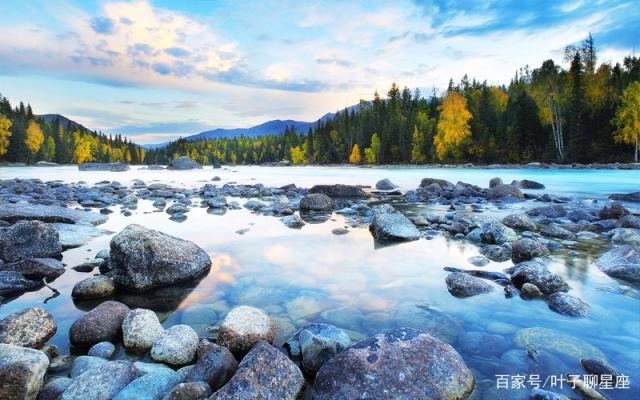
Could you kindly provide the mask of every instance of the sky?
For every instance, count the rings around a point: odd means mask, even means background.
[[[123,134],[140,143],[157,143],[219,127],[248,127],[273,119],[317,120],[322,115],[371,98],[375,90],[385,94],[392,82],[427,92],[445,89],[450,78],[458,81],[464,75],[492,83],[507,84],[518,69],[527,65],[534,67],[550,57],[561,64],[564,47],[579,42],[592,32],[601,60],[616,63],[640,46],[640,1],[516,0],[453,1],[443,0],[350,1],[146,0],[126,1],[2,0],[0,10],[0,93],[12,102],[29,102],[37,114],[59,113],[92,129]]]

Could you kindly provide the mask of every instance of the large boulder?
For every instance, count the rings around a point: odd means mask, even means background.
[[[59,260],[51,258],[27,258],[16,262],[0,266],[0,270],[7,271],[15,271],[20,273],[25,277],[29,279],[38,280],[45,278],[49,283],[64,273],[64,264]]]
[[[569,290],[569,287],[562,277],[548,270],[546,266],[533,260],[520,263],[509,269],[512,281],[516,287],[521,288],[523,284],[528,283],[536,286],[540,291],[546,295],[550,295],[556,292],[565,292]]]
[[[420,233],[413,223],[405,216],[390,205],[386,204],[375,208],[372,221],[369,227],[370,232],[375,239],[382,241],[411,241],[420,239]]]
[[[341,329],[329,324],[311,323],[296,331],[293,336],[289,338],[285,344],[290,357],[301,365],[303,370],[310,375],[315,375],[322,365],[335,355],[343,351],[349,347],[351,343],[349,336]]]
[[[487,196],[492,199],[496,199],[506,197],[520,198],[520,199],[524,198],[524,194],[515,186],[502,184],[486,190]]]
[[[102,303],[74,322],[70,329],[69,337],[72,344],[80,346],[90,346],[103,341],[120,341],[122,334],[121,326],[124,319],[130,310],[127,306],[119,302],[113,301],[107,301]]]
[[[244,355],[259,341],[265,341],[272,344],[275,337],[275,323],[269,316],[260,310],[249,306],[240,306],[231,310],[222,322],[219,329],[219,336],[217,342],[221,345],[227,347],[233,353],[239,355]]]
[[[225,384],[234,374],[238,367],[238,363],[231,352],[225,347],[210,343],[205,353],[199,358],[197,362],[189,371],[183,380],[185,382],[206,382],[213,391],[217,390]]]
[[[544,189],[545,185],[536,181],[524,179],[525,180],[516,181],[512,182],[512,185],[519,187],[517,188],[526,189]]]
[[[239,399],[268,399],[291,400],[297,399],[302,392],[304,384],[304,378],[300,370],[288,357],[266,342],[260,340],[243,359],[239,365],[238,369],[229,382],[211,396],[208,400]]]
[[[514,230],[499,222],[495,221],[489,223],[483,224],[482,229],[482,241],[486,243],[500,245],[513,241],[517,239],[517,235]]]
[[[502,219],[502,223],[510,228],[519,230],[524,231],[536,231],[537,227],[534,221],[525,214],[510,214]]]
[[[62,250],[58,233],[50,224],[37,221],[20,221],[5,229],[0,234],[0,258],[7,262],[14,262],[26,258],[33,257],[37,258],[60,257]]]
[[[517,263],[530,260],[537,257],[545,257],[551,254],[550,253],[549,249],[543,244],[535,240],[527,238],[523,238],[515,241],[512,244],[512,262]]]
[[[617,201],[638,202],[640,202],[640,192],[634,192],[630,193],[623,194],[617,193],[609,195],[609,199]]]
[[[33,290],[38,288],[43,285],[39,282],[28,279],[25,278],[21,273],[13,271],[0,271],[0,296],[14,296],[26,291]]]
[[[126,361],[113,361],[92,369],[90,373],[81,374],[74,379],[58,400],[111,400],[126,386],[141,375],[140,371],[130,362]]]
[[[333,206],[332,199],[328,196],[324,194],[320,193],[312,193],[308,194],[301,199],[299,206],[301,211],[309,211],[313,212],[326,211],[331,211]]]
[[[376,183],[375,187],[379,190],[392,190],[396,188],[397,186],[391,182],[388,178],[384,178]]]
[[[45,310],[41,308],[29,308],[10,315],[0,321],[0,343],[32,348],[39,349],[45,344],[47,340],[54,336],[57,330],[57,326],[51,315]]]
[[[366,193],[360,187],[352,185],[335,184],[333,185],[316,185],[309,189],[309,193],[319,193],[324,194],[332,198],[361,198],[366,197]]]
[[[101,275],[99,276],[92,276],[76,283],[72,290],[72,298],[83,300],[86,299],[96,299],[112,295],[115,290],[115,284],[113,280],[110,276]]]
[[[361,398],[376,399],[466,399],[474,389],[475,379],[459,354],[449,345],[428,334],[412,328],[399,328],[381,333],[357,343],[347,350],[336,355],[321,367],[316,377],[313,389],[314,400],[333,400]]]
[[[105,163],[85,162],[87,163],[82,163],[78,165],[79,171],[105,171],[120,172],[129,170],[130,168],[128,164],[120,162],[110,163]]]
[[[148,373],[132,381],[126,386],[115,396],[113,400],[154,400],[161,399],[173,389],[181,380],[181,376],[179,373],[167,368],[168,369],[160,369]]]
[[[485,281],[463,272],[452,272],[446,278],[446,283],[448,290],[454,297],[465,298],[492,291],[493,287]]]
[[[171,161],[166,169],[175,170],[182,170],[201,169],[203,166],[190,158],[186,156],[181,156]]]
[[[117,285],[133,291],[142,291],[173,284],[194,279],[209,271],[211,264],[210,258],[206,252],[194,243],[136,225],[129,225],[111,240],[110,249],[110,262],[112,275]]]
[[[176,325],[171,327],[161,334],[153,345],[150,354],[153,359],[158,362],[162,362],[170,365],[179,366],[191,363],[195,357],[199,340],[197,333],[189,325]]]
[[[433,184],[437,184],[441,189],[450,190],[452,191],[455,190],[455,185],[451,182],[446,180],[433,178],[424,178],[421,180],[420,187],[422,188],[426,188]]]
[[[156,314],[151,310],[139,308],[133,310],[126,315],[122,323],[123,341],[125,348],[129,351],[135,353],[142,354],[150,350],[156,341],[165,330],[160,323]]]
[[[0,399],[15,400],[35,400],[43,383],[43,379],[49,364],[49,360],[44,352],[37,350],[22,347],[9,344],[0,344]]]
[[[596,260],[596,264],[601,271],[612,277],[630,282],[640,286],[640,246],[636,245],[623,245],[614,247]]]
[[[22,220],[37,220],[49,223],[60,223],[73,224],[83,222],[89,223],[93,225],[98,225],[107,221],[108,217],[100,214],[86,211],[51,205],[46,205],[22,203],[8,203],[0,205],[0,219],[12,223]]]

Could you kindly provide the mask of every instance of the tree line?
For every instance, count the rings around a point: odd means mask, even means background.
[[[443,162],[491,164],[496,163],[523,163],[536,161],[570,163],[637,161],[640,130],[640,58],[633,56],[625,57],[621,63],[599,62],[593,39],[591,35],[578,46],[565,48],[566,69],[549,59],[533,70],[528,67],[519,69],[508,85],[492,85],[464,76],[459,83],[450,82],[446,91],[439,96],[435,90],[428,96],[393,84],[384,98],[376,92],[372,101],[362,101],[355,107],[338,112],[333,119],[318,122],[316,127],[304,133],[288,127],[283,134],[258,137],[221,138],[192,141],[177,140],[165,147],[148,151],[146,163],[165,163],[176,156],[185,155],[204,163],[248,164],[288,160],[295,164],[361,163],[374,164],[407,163],[417,164]]]
[[[17,107],[12,107],[8,99],[0,95],[0,160],[11,162],[32,163],[39,161],[45,161],[63,164],[90,162],[124,162],[136,164],[143,164],[145,155],[144,149],[120,135],[110,136],[87,129],[70,121],[57,118],[47,121],[37,117],[34,113],[30,105],[25,106],[21,101]]]

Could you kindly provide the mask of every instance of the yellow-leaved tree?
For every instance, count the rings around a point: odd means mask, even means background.
[[[616,113],[613,122],[618,129],[614,132],[614,140],[619,143],[624,143],[634,145],[634,162],[638,163],[638,150],[640,139],[640,82],[637,81],[630,84],[624,91],[621,100],[621,104]]]
[[[473,117],[467,107],[467,99],[456,91],[450,91],[444,99],[442,104],[439,108],[440,114],[440,118],[437,125],[437,132],[433,140],[437,157],[442,161],[450,151],[457,152],[459,148],[471,135],[469,121]]]
[[[294,146],[296,147],[291,147],[290,151],[291,155],[291,160],[294,165],[304,164],[305,162],[305,153],[304,149],[299,146]]]
[[[76,163],[80,164],[86,162],[94,160],[91,153],[91,141],[85,136],[80,136],[76,142],[74,152],[74,158]]]
[[[10,130],[12,123],[6,116],[0,114],[0,156],[4,155],[7,151],[9,146],[9,139],[12,134]]]
[[[38,152],[44,141],[44,135],[39,125],[35,120],[31,120],[28,125],[25,136],[24,143],[30,152],[35,156]]]
[[[359,146],[358,144],[355,144],[352,149],[352,151],[349,157],[349,162],[352,164],[358,164],[360,163],[362,159]]]

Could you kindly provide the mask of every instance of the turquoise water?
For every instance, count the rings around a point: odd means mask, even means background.
[[[197,282],[142,295],[121,294],[115,297],[129,305],[154,309],[167,326],[186,322],[203,336],[211,336],[206,327],[220,322],[230,308],[243,304],[262,308],[277,320],[279,344],[306,322],[328,322],[347,330],[354,341],[395,326],[410,326],[428,330],[455,346],[473,371],[477,381],[476,398],[527,398],[526,389],[496,390],[496,375],[540,375],[542,381],[551,376],[570,373],[585,374],[578,363],[581,355],[595,352],[631,379],[631,389],[607,392],[613,399],[637,398],[640,375],[640,299],[631,297],[637,290],[618,295],[621,284],[600,272],[592,263],[609,245],[598,241],[580,242],[568,251],[554,253],[551,269],[565,278],[573,290],[569,292],[591,304],[591,315],[584,319],[573,319],[551,312],[542,300],[506,299],[500,286],[491,293],[460,300],[451,296],[446,289],[443,267],[474,268],[466,259],[479,254],[476,245],[442,236],[388,247],[377,247],[366,227],[350,228],[348,235],[334,236],[330,230],[348,224],[342,216],[335,214],[325,223],[308,224],[299,230],[288,229],[277,218],[252,214],[246,210],[229,210],[223,215],[213,215],[198,207],[191,210],[183,223],[170,221],[167,213],[154,211],[149,202],[143,200],[129,218],[115,211],[101,228],[117,233],[131,222],[193,241],[206,250],[214,263],[209,275]],[[491,177],[500,176],[506,181],[525,178],[540,181],[549,187],[541,192],[586,198],[604,199],[608,193],[640,190],[640,171],[600,171],[416,169],[379,169],[319,167],[289,168],[243,167],[226,170],[177,171],[79,172],[73,167],[51,168],[0,168],[0,177],[38,177],[44,180],[84,181],[117,180],[126,185],[132,179],[154,180],[195,188],[219,174],[221,182],[262,183],[268,186],[295,183],[302,187],[320,183],[355,183],[369,185],[386,176],[404,189],[414,189],[425,176],[486,185]],[[89,275],[69,269],[52,284],[62,295],[49,299],[52,293],[47,287],[0,306],[0,318],[25,307],[38,306],[51,311],[58,325],[58,333],[50,342],[68,351],[68,327],[95,303],[74,303],[70,296],[73,284]],[[541,347],[523,343],[524,328],[541,327],[570,335],[578,344],[552,343]],[[63,261],[71,266],[92,258],[100,249],[107,248],[111,235],[102,236],[79,248],[65,251]],[[491,262],[482,269],[497,272],[513,264]],[[576,396],[565,381],[563,389],[544,387]],[[527,355],[526,348],[538,350],[533,356]],[[440,206],[432,212],[445,212]],[[247,228],[245,235],[235,232]]]

